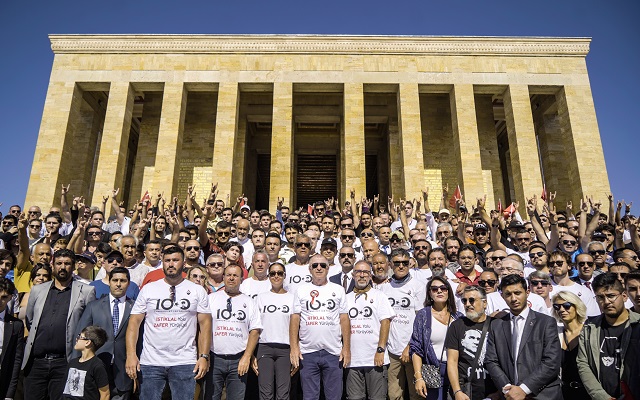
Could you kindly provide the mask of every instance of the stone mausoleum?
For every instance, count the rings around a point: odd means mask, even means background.
[[[521,201],[546,189],[557,191],[558,201],[577,200],[583,195],[604,193],[610,190],[586,64],[590,38],[271,35],[50,35],[54,60],[25,204],[46,208],[58,202],[61,184],[71,183],[73,194],[85,196],[95,206],[111,188],[119,188],[130,208],[146,191],[185,198],[188,184],[195,183],[199,202],[216,181],[223,199],[244,193],[253,207],[275,209],[277,197],[285,197],[287,205],[300,206],[332,195],[344,202],[353,188],[357,196],[392,195],[396,198],[417,198],[426,186],[438,194],[442,184],[459,185],[468,200],[487,193],[489,205]],[[439,195],[429,197],[432,209],[438,206]]]

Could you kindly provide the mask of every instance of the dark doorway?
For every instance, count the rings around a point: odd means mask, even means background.
[[[256,186],[256,196],[255,209],[259,210],[264,209],[269,209],[270,181],[270,172],[271,154],[258,154],[257,157]]]
[[[337,159],[336,155],[297,155],[297,176],[296,183],[297,203],[297,208],[302,207],[306,208],[308,204],[312,204],[317,201],[327,199],[333,197],[337,199]]]
[[[378,155],[365,155],[366,173],[366,194],[367,198],[372,199],[379,194],[378,179]]]

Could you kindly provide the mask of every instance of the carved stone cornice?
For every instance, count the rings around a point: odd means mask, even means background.
[[[426,36],[364,36],[330,35],[166,35],[58,35],[51,34],[50,38],[52,50],[56,54],[74,53],[79,54],[253,54],[325,54],[360,55],[383,54],[410,55],[473,55],[585,57],[589,51],[590,38],[541,37],[462,37]]]

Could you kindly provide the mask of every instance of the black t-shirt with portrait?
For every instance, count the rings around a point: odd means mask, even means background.
[[[458,350],[458,371],[460,380],[464,382],[471,382],[472,390],[472,394],[467,393],[466,384],[461,384],[461,389],[473,400],[481,400],[497,390],[487,370],[483,367],[486,350],[487,334],[482,343],[480,343],[484,322],[480,323],[476,323],[468,318],[464,317],[453,322],[450,326],[446,336],[445,347],[448,349]],[[478,350],[480,353],[478,361],[478,367],[472,369]],[[487,317],[490,323],[491,317]]]
[[[621,340],[625,327],[625,323],[615,326],[609,325],[603,318],[600,339],[600,382],[604,390],[611,396],[617,398],[621,395],[620,380],[621,354]]]
[[[63,399],[86,400],[100,400],[99,388],[109,385],[108,376],[104,364],[99,358],[95,356],[84,362],[80,362],[79,358],[73,359],[69,362],[67,378],[63,394]]]

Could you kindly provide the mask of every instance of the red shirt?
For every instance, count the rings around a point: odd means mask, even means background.
[[[141,288],[148,283],[160,280],[160,279],[164,279],[165,275],[164,270],[161,268],[155,270],[148,273],[147,274],[144,279],[141,286],[139,287]],[[187,275],[184,271],[182,274],[183,278],[187,279]]]
[[[475,276],[472,280],[461,272],[460,268],[455,274],[456,277],[463,283],[468,284],[466,285],[476,286],[478,285],[478,281],[481,274],[482,273],[474,269]]]

